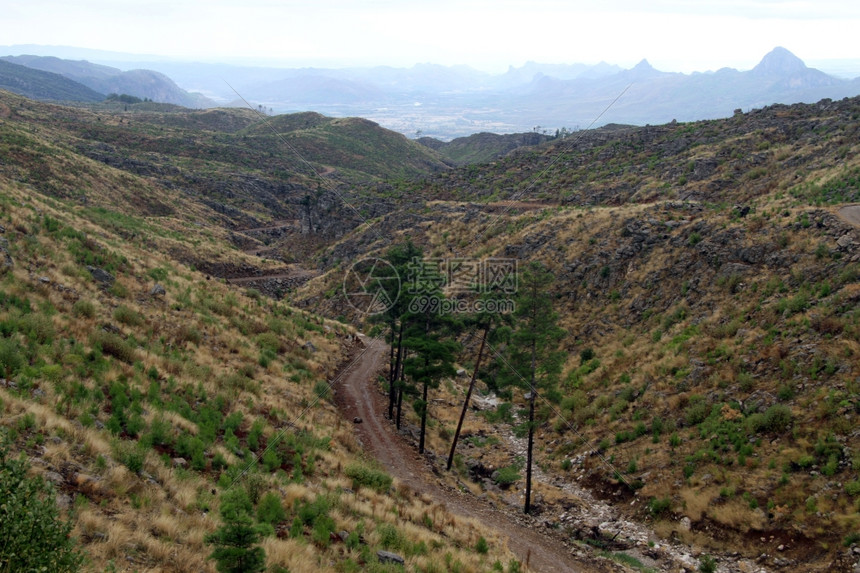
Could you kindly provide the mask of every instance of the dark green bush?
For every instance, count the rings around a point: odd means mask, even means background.
[[[507,486],[521,479],[518,469],[514,466],[505,466],[494,472],[494,481],[501,486]]]
[[[102,330],[97,330],[92,335],[90,341],[91,345],[101,350],[103,354],[108,355],[130,364],[134,362],[136,358],[136,353],[129,343],[116,334]]]
[[[10,459],[5,436],[0,436],[0,567],[4,571],[49,571],[53,573],[75,572],[81,569],[85,557],[77,550],[73,539],[69,536],[73,525],[60,518],[54,496],[54,490],[39,477],[28,477],[28,463],[25,458]]]
[[[782,404],[775,404],[767,409],[762,417],[760,430],[775,433],[782,433],[789,429],[793,423],[793,416],[789,407]]]
[[[660,516],[668,512],[671,508],[671,498],[664,498],[660,499],[655,497],[649,501],[648,507],[651,514],[655,516]]]
[[[383,493],[388,491],[392,484],[392,477],[383,471],[377,470],[358,464],[351,464],[345,468],[344,473],[353,480],[353,488],[363,487],[367,487]]]
[[[273,492],[269,492],[260,499],[257,509],[257,520],[262,523],[266,523],[274,525],[286,520],[287,515],[281,503],[279,495]]]

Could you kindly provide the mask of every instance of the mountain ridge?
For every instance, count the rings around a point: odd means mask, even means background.
[[[192,108],[213,107],[215,103],[200,94],[191,94],[180,88],[168,76],[152,70],[136,69],[124,71],[104,65],[94,64],[85,60],[75,61],[57,58],[28,55],[8,56],[0,58],[10,63],[21,65],[34,69],[58,74],[84,85],[93,90],[105,95],[113,93],[130,95],[140,98]]]
[[[30,68],[0,59],[0,89],[5,89],[18,94],[41,100],[64,101],[99,102],[105,99],[104,95],[80,83],[55,73]]]

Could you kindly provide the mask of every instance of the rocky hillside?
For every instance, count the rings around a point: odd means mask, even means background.
[[[76,476],[128,465],[128,438],[148,436],[159,413],[174,426],[162,450],[146,451],[143,470],[157,482],[179,456],[202,472],[194,503],[208,508],[207,484],[258,450],[247,441],[258,417],[269,437],[333,369],[350,329],[304,312],[361,322],[342,295],[343,274],[353,262],[410,238],[430,257],[541,260],[553,271],[555,303],[568,334],[562,344],[567,354],[558,399],[541,403],[544,422],[538,432],[538,512],[532,524],[553,528],[568,540],[613,550],[637,547],[640,555],[662,551],[601,522],[586,527],[572,517],[589,501],[574,485],[614,505],[624,517],[716,557],[726,571],[746,558],[769,570],[853,571],[860,524],[860,368],[860,213],[860,99],[764,108],[723,120],[641,127],[611,126],[520,149],[490,163],[452,169],[428,150],[362,120],[302,114],[263,121],[251,110],[156,110],[151,107],[72,109],[1,94],[0,134],[7,262],[4,343],[12,350],[3,403],[18,445],[68,483],[61,461],[73,460]],[[516,507],[522,485],[511,471],[502,489],[496,470],[518,467],[521,394],[500,388],[465,420],[469,444],[450,481]],[[280,469],[290,474],[315,475],[321,489],[296,498],[295,509],[313,501],[352,462],[334,462],[319,441],[284,445]],[[454,420],[431,404],[430,458],[446,449]],[[107,442],[56,454],[76,422]],[[334,417],[323,413],[300,427],[316,438],[342,439]],[[88,543],[118,540],[102,560],[128,556],[129,535],[110,537],[102,526]],[[340,500],[329,515],[350,532],[360,527]],[[440,402],[455,407],[465,378],[446,381]],[[284,402],[255,391],[258,383],[284,390]],[[160,493],[134,490],[155,512]],[[210,277],[255,279],[229,288]],[[468,367],[476,350],[473,338],[459,362]],[[80,393],[67,373],[76,371],[87,381]],[[337,564],[337,546],[317,548]],[[474,547],[473,533],[465,533],[458,547]],[[203,407],[214,400],[223,419]],[[260,289],[286,301],[259,297]],[[219,419],[213,438],[209,415]],[[433,557],[416,549],[415,561]]]
[[[115,212],[117,202],[130,214],[169,220],[177,232],[206,227],[211,235],[224,236],[229,233],[234,246],[247,250],[270,245],[241,231],[275,226],[291,241],[283,248],[273,245],[269,258],[295,260],[360,224],[363,217],[391,211],[390,200],[379,200],[376,193],[369,198],[356,184],[414,177],[449,168],[437,154],[373,123],[357,119],[333,119],[309,113],[268,118],[248,109],[191,110],[157,104],[108,104],[88,109],[51,106],[0,92],[4,157],[9,158],[0,168],[5,177],[28,184],[42,193]],[[211,253],[189,251],[176,256],[223,277]]]
[[[430,137],[418,138],[418,142],[438,152],[456,164],[461,165],[485,163],[498,159],[521,147],[538,145],[552,139],[550,136],[534,132],[528,133],[508,134],[480,133],[454,139],[448,142],[441,141]]]
[[[860,518],[860,362],[860,234],[857,203],[860,199],[860,99],[810,105],[774,106],[725,120],[585,132],[535,149],[522,150],[486,166],[446,172],[411,186],[409,193],[428,199],[424,207],[387,214],[330,247],[324,258],[333,270],[303,287],[308,306],[334,316],[350,314],[337,292],[342,270],[361,256],[383,253],[393,241],[412,239],[431,257],[491,257],[544,261],[555,274],[556,305],[568,334],[563,344],[568,354],[558,402],[543,402],[547,422],[539,430],[539,463],[546,476],[539,519],[600,543],[568,517],[573,499],[564,493],[568,483],[584,485],[667,537],[676,537],[730,560],[733,551],[757,560],[765,567],[789,571],[853,571]],[[471,452],[460,473],[492,487],[478,467],[506,467],[516,462],[516,450],[500,458],[498,447]],[[502,394],[502,400],[513,413],[524,403],[521,394]]]
[[[166,177],[177,174],[158,162],[148,163],[112,154],[117,166],[79,152],[81,125],[90,125],[95,133],[121,135],[103,145],[147,141],[146,128],[134,129],[136,120],[42,105],[3,94],[2,107],[0,197],[0,449],[22,457],[33,475],[51,484],[63,519],[72,522],[74,543],[85,556],[84,571],[216,571],[211,536],[227,519],[237,519],[259,533],[267,571],[401,571],[434,570],[441,562],[461,571],[522,570],[499,538],[473,523],[451,515],[444,507],[410,491],[362,456],[350,423],[342,422],[332,402],[332,388],[355,347],[354,329],[209,277],[181,262],[187,253],[224,255],[233,249],[212,227],[205,209],[155,176],[156,168]],[[57,128],[63,120],[76,129]]]
[[[85,102],[98,102],[104,99],[104,95],[80,83],[55,73],[37,70],[6,61],[0,61],[0,89],[5,90],[31,98],[39,100]]]

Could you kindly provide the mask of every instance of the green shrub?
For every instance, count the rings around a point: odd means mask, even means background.
[[[260,442],[265,424],[261,419],[256,419],[252,425],[247,438],[248,447],[253,451],[257,451],[261,444]]]
[[[55,335],[55,330],[52,321],[49,316],[39,313],[33,313],[23,316],[19,323],[19,330],[31,341],[40,344],[47,344],[51,342]]]
[[[475,546],[475,551],[479,554],[484,555],[488,553],[489,549],[488,543],[482,535],[477,542]]]
[[[699,399],[686,408],[684,415],[686,423],[691,426],[697,425],[704,421],[707,418],[711,411],[711,406],[700,397]]]
[[[382,523],[377,526],[376,531],[380,540],[380,544],[384,549],[393,550],[402,549],[405,545],[405,539],[403,535],[394,525],[387,523]]]
[[[494,472],[494,481],[501,486],[507,486],[516,482],[521,478],[517,468],[514,466],[505,466]]]
[[[257,520],[262,523],[267,523],[271,525],[275,525],[286,520],[287,515],[281,503],[280,496],[274,492],[269,492],[260,499],[257,509]]]
[[[331,389],[328,383],[323,380],[319,380],[314,386],[313,391],[316,396],[321,399],[328,399],[331,394]]]
[[[28,477],[28,463],[25,458],[10,459],[5,436],[0,436],[0,541],[0,561],[3,571],[47,571],[59,573],[80,571],[85,557],[76,548],[73,540],[69,535],[72,529],[72,524],[60,519],[54,496],[54,490],[39,477]]]
[[[0,338],[0,370],[6,378],[10,378],[16,374],[25,364],[25,358],[17,341],[10,338]]]
[[[97,330],[92,335],[90,339],[91,345],[101,350],[103,354],[112,356],[122,361],[130,364],[134,362],[136,358],[136,353],[129,343],[116,334],[102,330]]]
[[[115,310],[113,314],[114,319],[123,324],[130,326],[139,326],[144,323],[144,319],[142,315],[133,309],[124,305],[120,305]]]
[[[259,347],[264,350],[269,350],[275,353],[283,352],[285,349],[280,338],[272,332],[265,332],[256,336],[256,342]]]
[[[716,569],[716,563],[714,559],[707,555],[705,555],[700,558],[699,571],[701,573],[715,573]]]
[[[256,573],[265,571],[265,551],[257,545],[259,539],[258,528],[254,526],[252,515],[253,507],[246,491],[242,488],[232,488],[223,494],[220,506],[222,525],[213,533],[205,536],[205,543],[216,546],[209,558],[217,561],[218,572],[229,572]]]
[[[670,510],[671,506],[671,498],[665,498],[659,499],[655,497],[649,501],[648,507],[651,514],[655,516],[660,516],[664,514]]]
[[[123,440],[114,444],[114,454],[118,461],[127,467],[131,471],[135,473],[139,473],[143,470],[146,454],[146,449],[140,444]]]
[[[586,347],[580,352],[580,356],[581,364],[585,364],[587,362],[591,360],[595,357],[595,351],[590,347]]]
[[[782,433],[789,429],[793,423],[793,416],[789,407],[782,404],[775,404],[765,411],[761,421],[761,429],[773,433]]]
[[[301,502],[298,510],[297,515],[303,524],[308,525],[312,525],[322,516],[326,516],[329,510],[330,506],[328,499],[324,496],[317,496],[313,501],[307,502]]]
[[[388,492],[392,484],[392,477],[382,471],[376,470],[360,464],[351,464],[345,468],[344,472],[346,476],[353,480],[353,488],[358,490],[358,487],[368,487],[382,493]]]

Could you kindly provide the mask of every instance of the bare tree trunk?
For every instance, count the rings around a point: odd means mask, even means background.
[[[484,331],[479,351],[474,369],[463,405],[456,430],[454,435],[452,444],[447,463],[447,470],[450,471],[451,469],[457,445],[469,403],[475,385],[489,330],[488,326]]]
[[[401,427],[401,417],[402,407],[404,388],[404,368],[401,362],[401,366],[399,376],[399,383],[397,400],[396,409],[396,428],[399,430]]]
[[[528,514],[531,509],[532,466],[533,456],[535,408],[536,395],[535,380],[536,372],[537,352],[536,343],[532,341],[532,355],[531,366],[530,389],[529,426],[527,453],[526,485],[525,498],[524,513]]]
[[[419,443],[418,451],[421,455],[424,453],[426,425],[426,421],[429,407],[428,400],[428,389],[429,383],[425,380],[423,384],[423,394],[422,398],[423,402],[421,420]]]
[[[389,401],[388,416],[389,420],[393,418],[393,410],[395,405],[396,393],[395,389],[397,378],[402,362],[402,347],[403,325],[401,322],[399,329],[398,339],[397,343],[396,360],[392,360],[393,364],[390,373],[389,390]],[[392,344],[391,352],[394,357],[394,347]],[[392,343],[393,341],[393,328],[392,330]]]
[[[529,418],[529,432],[528,437],[527,460],[526,481],[525,502],[524,513],[528,514],[531,509],[532,464],[534,433],[535,403],[535,391],[532,390],[530,399]]]

